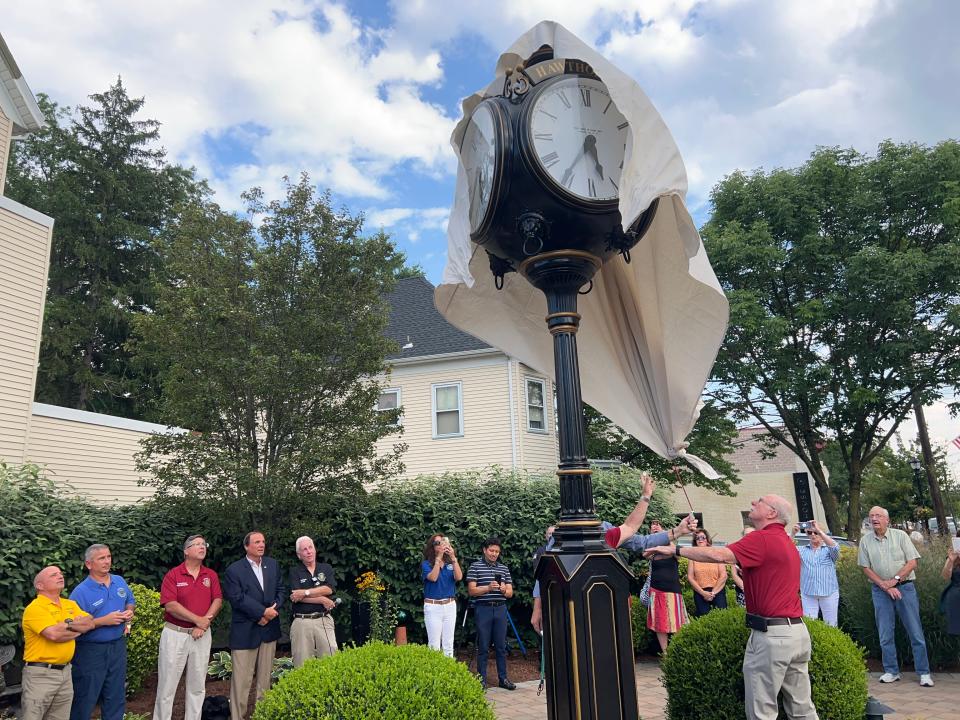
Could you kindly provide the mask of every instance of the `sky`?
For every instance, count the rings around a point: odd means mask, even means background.
[[[455,158],[448,139],[460,115],[460,101],[492,80],[497,57],[520,35],[541,20],[557,20],[634,78],[663,116],[683,156],[688,176],[687,204],[698,226],[709,218],[709,190],[733,170],[798,166],[819,146],[843,146],[871,154],[883,139],[931,144],[960,136],[960,46],[954,35],[960,24],[960,3],[948,0],[530,0],[526,2],[323,0],[85,0],[2,0],[4,37],[34,94],[45,93],[61,104],[75,106],[121,77],[131,96],[147,98],[143,116],[161,121],[161,140],[172,161],[193,167],[210,182],[222,207],[241,209],[240,192],[258,185],[271,197],[281,196],[283,179],[304,171],[340,205],[365,216],[368,232],[383,228],[435,284],[445,264],[445,229],[455,181]],[[927,419],[939,443],[960,435],[960,423],[933,407]],[[960,465],[960,450],[952,450],[951,461]]]

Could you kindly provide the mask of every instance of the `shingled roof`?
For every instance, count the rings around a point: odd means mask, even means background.
[[[399,280],[395,289],[387,298],[391,308],[386,334],[401,347],[412,343],[412,347],[401,350],[388,358],[393,360],[489,349],[493,349],[490,345],[475,337],[458,329],[445,320],[434,305],[434,288],[424,277],[412,277]]]

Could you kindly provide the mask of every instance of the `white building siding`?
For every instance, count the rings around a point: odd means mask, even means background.
[[[19,464],[23,458],[33,398],[46,288],[47,266],[53,221],[0,195],[0,459]]]

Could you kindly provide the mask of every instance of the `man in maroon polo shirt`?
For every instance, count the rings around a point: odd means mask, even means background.
[[[751,510],[748,516],[756,531],[727,546],[701,547],[662,546],[646,550],[645,557],[665,558],[674,555],[702,562],[735,563],[740,566],[746,596],[747,624],[751,629],[743,663],[746,717],[750,720],[775,720],[778,716],[777,696],[782,689],[785,712],[793,720],[817,720],[818,716],[812,701],[808,670],[811,648],[809,633],[803,623],[800,596],[800,559],[792,540],[785,530],[791,520],[793,508],[785,498],[770,494],[751,502]]]
[[[161,584],[160,603],[165,607],[164,628],[160,637],[158,664],[158,682],[153,720],[171,720],[174,698],[181,676],[186,668],[184,720],[199,720],[205,695],[205,681],[210,654],[212,633],[209,627],[222,606],[222,592],[217,574],[203,565],[208,546],[201,535],[192,535],[186,539],[183,548],[184,562],[168,571]]]

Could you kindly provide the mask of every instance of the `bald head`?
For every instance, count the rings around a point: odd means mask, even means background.
[[[47,566],[37,573],[34,579],[34,586],[38,593],[50,597],[55,597],[59,596],[65,585],[63,574],[58,566]]]
[[[784,498],[774,494],[768,494],[751,502],[751,509],[748,517],[756,529],[760,529],[774,523],[780,524],[786,527],[790,521],[793,510],[791,503]]]

